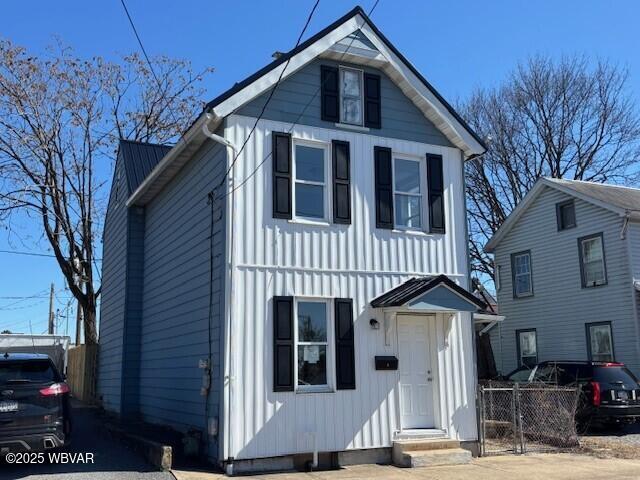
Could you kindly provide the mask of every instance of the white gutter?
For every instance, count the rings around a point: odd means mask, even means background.
[[[203,127],[208,126],[209,123],[219,122],[222,119],[210,114],[205,115],[200,115],[191,127],[185,133],[180,140],[162,159],[139,186],[130,196],[126,202],[126,206],[130,207],[138,202],[150,188],[175,160],[181,155],[192,140],[198,136],[203,134]]]

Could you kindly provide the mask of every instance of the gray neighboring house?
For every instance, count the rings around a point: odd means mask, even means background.
[[[105,227],[98,391],[103,406],[114,414],[167,426],[199,440],[203,455],[232,473],[262,469],[286,469],[312,460],[343,464],[391,460],[393,446],[397,462],[407,466],[418,453],[403,452],[403,439],[426,443],[436,437],[446,441],[452,461],[467,461],[477,442],[472,316],[485,303],[470,293],[464,189],[464,162],[485,152],[483,142],[358,7],[209,103],[174,147],[121,142]]]
[[[639,323],[640,289],[640,189],[589,182],[542,178],[533,187],[485,247],[486,251],[494,254],[498,305],[506,320],[492,329],[491,338],[498,370],[504,375],[519,366],[546,360],[624,361],[636,374],[640,374],[640,327]]]

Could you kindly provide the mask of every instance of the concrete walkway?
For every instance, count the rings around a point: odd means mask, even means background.
[[[252,477],[261,480],[378,480],[416,480],[420,479],[443,480],[569,480],[577,479],[601,480],[636,480],[640,478],[640,460],[618,459],[600,459],[585,455],[563,454],[488,457],[476,459],[468,465],[406,469],[402,469],[390,466],[368,465],[354,466],[335,471],[304,473],[287,473],[263,475]],[[177,480],[217,480],[225,478],[223,475],[197,472],[175,471],[173,473]]]

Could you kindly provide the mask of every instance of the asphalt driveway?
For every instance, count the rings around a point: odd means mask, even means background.
[[[48,463],[31,465],[7,465],[0,462],[0,480],[16,480],[20,479],[37,480],[135,480],[175,480],[169,472],[161,472],[150,466],[138,455],[111,437],[102,427],[94,409],[80,406],[74,408],[73,424],[74,426],[72,443],[67,451],[71,453],[93,453],[93,463],[57,464]]]

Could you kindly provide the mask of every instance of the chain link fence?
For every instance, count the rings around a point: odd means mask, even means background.
[[[532,383],[523,385],[510,383],[489,382],[479,386],[479,414],[481,454],[486,455],[511,453],[516,454],[531,452],[544,452],[575,448],[579,445],[575,419],[579,395],[579,389]]]

